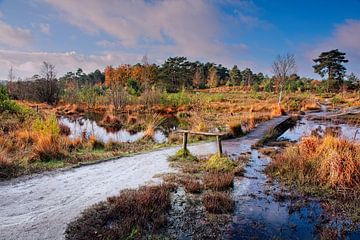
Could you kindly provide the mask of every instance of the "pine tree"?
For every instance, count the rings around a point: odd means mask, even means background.
[[[312,60],[317,64],[313,66],[315,73],[317,73],[322,77],[324,77],[327,73],[328,77],[328,81],[327,88],[328,91],[334,89],[334,88],[338,89],[341,85],[346,72],[346,68],[343,65],[343,63],[347,63],[348,61],[345,57],[346,53],[341,52],[337,49],[326,52],[322,52],[318,58]]]
[[[242,78],[241,73],[237,66],[238,65],[234,65],[232,69],[231,69],[229,74],[230,76],[230,81],[231,85],[237,85],[237,86],[241,84]]]

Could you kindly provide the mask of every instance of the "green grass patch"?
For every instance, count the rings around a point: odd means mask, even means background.
[[[236,164],[227,156],[224,155],[220,156],[217,154],[212,155],[210,158],[205,164],[205,168],[207,171],[218,172],[228,172],[232,171],[236,168]]]
[[[169,160],[172,161],[198,161],[197,157],[191,154],[189,150],[187,149],[179,149],[181,150],[177,151],[175,155],[169,157]]]

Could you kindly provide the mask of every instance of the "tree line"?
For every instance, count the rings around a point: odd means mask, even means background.
[[[16,81],[12,69],[10,69],[7,86],[10,96],[15,99],[21,99],[44,102],[51,104],[56,103],[61,95],[65,95],[69,98],[74,97],[80,92],[87,96],[110,93],[127,91],[127,94],[140,96],[145,91],[153,88],[170,93],[178,92],[183,89],[195,89],[213,88],[221,86],[240,86],[248,90],[274,92],[280,93],[279,102],[283,91],[336,91],[341,88],[354,89],[359,87],[359,80],[352,72],[345,82],[346,69],[343,64],[348,62],[344,54],[337,49],[321,53],[319,57],[315,59],[314,71],[322,77],[328,76],[327,81],[321,81],[297,76],[295,58],[293,54],[280,55],[272,62],[272,76],[270,77],[260,72],[255,74],[250,68],[240,69],[235,65],[230,69],[222,65],[209,62],[203,63],[198,61],[192,62],[185,57],[170,57],[162,65],[149,64],[146,55],[140,63],[134,65],[124,64],[116,67],[107,66],[103,72],[99,70],[87,74],[80,68],[73,72],[69,72],[57,79],[56,75],[55,66],[47,62],[43,63],[40,73],[26,80]]]

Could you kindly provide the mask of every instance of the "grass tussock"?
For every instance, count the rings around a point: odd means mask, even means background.
[[[236,167],[236,165],[229,157],[224,155],[220,156],[217,154],[215,154],[210,157],[210,158],[205,164],[205,168],[207,171],[214,172],[229,172],[233,171]]]
[[[136,190],[122,190],[118,196],[109,198],[106,202],[102,202],[84,211],[78,219],[68,225],[66,232],[66,239],[82,240],[93,239],[134,239],[146,234],[153,234],[166,224],[166,213],[171,206],[170,197],[170,188],[166,185],[158,186],[146,186]]]
[[[107,129],[116,131],[121,129],[123,125],[122,124],[120,118],[111,114],[105,114],[103,118],[99,123],[99,125],[105,127]]]
[[[155,115],[148,116],[146,120],[145,119],[145,124],[144,139],[152,139],[155,133],[155,131],[165,120],[165,118],[159,114],[155,114]]]
[[[321,186],[333,189],[355,188],[359,189],[360,185],[360,145],[354,142],[329,135],[322,138],[315,136],[310,136],[302,139],[300,144],[286,148],[283,153],[277,155],[269,167],[269,171],[274,175],[285,179],[291,182],[295,182],[300,185],[311,184],[317,186]]]
[[[172,161],[198,161],[197,157],[191,154],[189,150],[187,149],[181,149],[177,151],[175,155],[169,157],[169,160]]]
[[[203,186],[200,181],[197,180],[189,177],[183,180],[182,181],[182,185],[183,183],[186,192],[191,193],[201,193],[203,189]]]
[[[234,209],[235,205],[234,201],[228,193],[220,192],[209,192],[204,195],[203,199],[203,203],[204,205],[206,210],[210,213],[219,214],[232,213]]]
[[[229,125],[229,129],[232,136],[235,137],[239,137],[244,135],[244,132],[242,128],[242,123],[236,122],[231,122]]]
[[[204,176],[204,184],[206,189],[209,189],[217,191],[223,191],[233,187],[234,183],[234,174],[230,173],[209,173]]]

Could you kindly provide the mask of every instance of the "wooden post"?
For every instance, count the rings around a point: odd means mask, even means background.
[[[220,158],[223,152],[222,151],[221,139],[221,136],[217,135],[219,136],[216,136],[217,142],[218,154]]]
[[[187,144],[188,132],[184,132],[183,135],[183,150],[186,151],[187,149]]]

